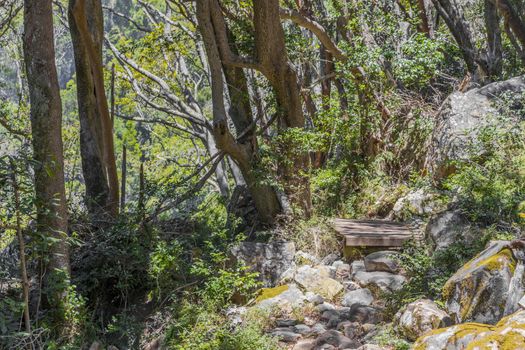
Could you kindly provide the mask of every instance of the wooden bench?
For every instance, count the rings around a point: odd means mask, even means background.
[[[344,237],[345,247],[379,247],[398,248],[402,247],[404,242],[412,238],[420,238],[412,231],[410,227],[404,224],[392,221],[382,220],[363,220],[335,219],[333,222],[333,226],[336,231]]]

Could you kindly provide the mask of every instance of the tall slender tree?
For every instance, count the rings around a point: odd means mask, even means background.
[[[56,70],[53,27],[52,0],[24,0],[24,31],[23,46],[30,100],[30,115],[32,132],[33,155],[35,162],[34,167],[38,236],[45,245],[45,254],[41,260],[42,294],[42,305],[51,312],[54,323],[58,326],[65,320],[64,310],[62,304],[65,296],[70,267],[69,262],[68,245],[66,240],[68,223],[63,168],[63,149],[61,129],[62,121],[61,101]]]
[[[115,159],[112,126],[104,85],[102,57],[103,34],[103,16],[101,0],[70,0],[68,15],[75,59],[77,84],[77,91],[81,131],[80,140],[83,173],[86,186],[86,197],[89,210],[95,222],[114,217],[118,214],[119,204],[119,188],[117,170]]]

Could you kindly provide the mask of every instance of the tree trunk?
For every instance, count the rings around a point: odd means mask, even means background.
[[[225,23],[213,23],[212,17],[213,5],[209,0],[197,1],[197,16],[207,55],[211,76],[213,111],[213,135],[218,148],[227,153],[239,167],[253,199],[261,221],[270,224],[274,222],[276,216],[280,211],[280,205],[275,191],[270,185],[261,185],[256,177],[257,151],[256,139],[252,122],[251,108],[249,102],[246,78],[242,69],[223,65],[216,39],[216,30],[213,25],[222,27]],[[237,140],[233,136],[228,127],[226,110],[224,104],[224,87],[223,72],[227,80],[231,103],[229,114],[237,131]],[[225,27],[220,29],[226,31]]]
[[[513,7],[510,1],[506,0],[486,0],[496,6],[503,17],[504,17],[515,36],[521,44],[522,49],[525,49],[525,24],[522,19],[517,12]]]
[[[55,60],[52,5],[52,0],[24,0],[24,29],[23,46],[30,100],[30,113],[32,132],[33,155],[35,162],[34,168],[38,237],[47,238],[46,258],[41,260],[42,282],[42,306],[48,310],[54,326],[63,332],[65,317],[63,305],[67,291],[68,278],[70,271],[68,245],[66,241],[68,224],[63,167],[63,149],[61,129],[62,121],[61,102]]]
[[[82,165],[86,190],[87,205],[94,222],[102,223],[118,215],[119,203],[119,189],[114,150],[112,126],[104,88],[104,81],[102,59],[103,27],[103,14],[100,0],[70,0],[68,14],[76,67],[78,105],[81,130],[80,137]]]
[[[498,15],[496,6],[489,0],[485,0],[485,7],[484,12],[485,24],[487,31],[487,56],[488,72],[490,80],[494,81],[501,75],[502,67],[502,45],[500,23],[500,19]]]
[[[278,111],[281,123],[285,129],[292,128],[304,129],[305,119],[303,113],[297,74],[288,59],[283,28],[280,21],[279,0],[253,0],[254,14],[255,41],[256,53],[256,60],[261,67],[261,71],[269,81],[275,93]],[[284,166],[282,170],[284,179],[287,186],[286,190],[292,201],[302,209],[307,218],[312,214],[312,206],[309,179],[307,174],[309,167],[309,158],[307,154],[294,154],[292,161],[292,165]]]

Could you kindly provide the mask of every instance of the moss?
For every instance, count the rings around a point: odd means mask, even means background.
[[[427,333],[417,340],[414,346],[413,350],[426,350],[427,348],[425,341],[429,337],[437,336],[452,329],[453,334],[446,341],[445,346],[451,346],[465,340],[466,337],[473,335],[478,338],[468,343],[466,350],[490,350],[494,349],[505,350],[525,349],[525,324],[511,320],[514,314],[504,318],[495,326],[477,323],[466,323],[459,325],[438,329]]]
[[[507,262],[510,262],[509,267],[511,274],[513,274],[516,266],[516,261],[513,255],[511,250],[509,248],[505,248],[496,254],[481,261],[476,265],[481,266],[485,266],[489,271],[493,271],[498,270],[504,267]]]
[[[259,295],[256,299],[257,302],[260,302],[264,300],[272,298],[281,294],[289,289],[288,285],[281,285],[283,286],[279,286],[271,288],[264,288],[259,291]]]
[[[495,344],[497,349],[502,350],[508,350],[525,349],[525,337],[519,332],[512,330],[504,333],[502,332],[494,332],[474,341],[470,342],[465,350],[490,350],[495,348]]]

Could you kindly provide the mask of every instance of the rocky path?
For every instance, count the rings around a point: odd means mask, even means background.
[[[291,251],[290,243],[263,248],[265,258],[257,260],[260,266],[272,270],[272,256],[288,257],[288,261],[276,259],[282,271],[277,278],[265,280],[266,284],[276,286],[263,289],[254,304],[249,308],[257,308],[270,314],[271,323],[268,333],[278,338],[285,348],[295,350],[325,350],[332,349],[391,350],[393,347],[380,347],[375,339],[386,328],[393,329],[399,337],[414,343],[414,348],[419,350],[525,349],[525,310],[520,310],[518,303],[525,293],[525,278],[523,264],[517,257],[524,255],[523,251],[510,248],[510,242],[493,242],[481,253],[459,270],[446,284],[443,293],[446,300],[445,310],[429,299],[417,300],[398,311],[393,320],[385,320],[383,294],[401,289],[407,280],[396,261],[395,252],[381,251],[370,254],[363,259],[347,263],[334,253],[320,260],[306,253]],[[247,308],[230,309],[233,320],[236,316],[240,323]],[[469,343],[487,341],[490,347],[470,348]],[[472,321],[486,324],[468,323]]]

